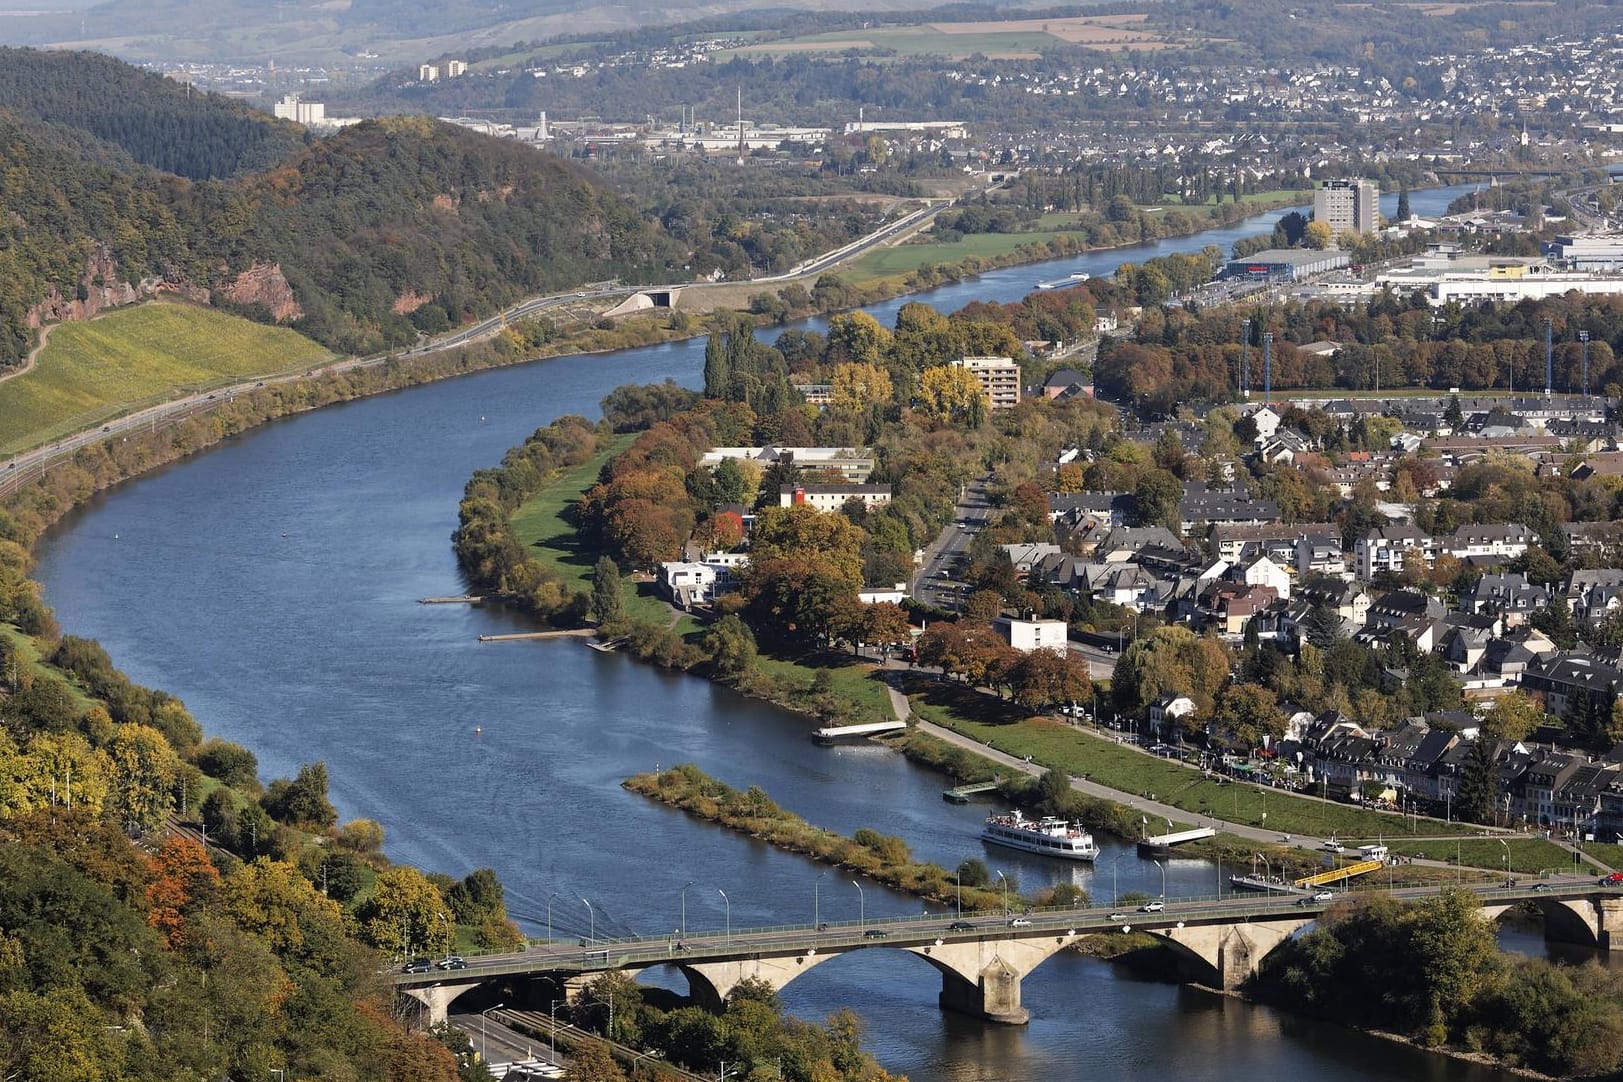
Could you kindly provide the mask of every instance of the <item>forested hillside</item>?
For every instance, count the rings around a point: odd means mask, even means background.
[[[278,164],[293,155],[304,141],[299,129],[224,96],[200,92],[103,55],[0,48],[0,109],[83,130],[122,149],[137,162],[196,180],[234,176]]]
[[[486,314],[524,295],[610,278],[647,281],[686,261],[686,251],[666,239],[659,227],[578,167],[536,151],[423,119],[372,121],[308,143],[300,131],[219,99],[187,99],[183,88],[108,58],[80,53],[55,56],[8,50],[0,54],[0,299],[0,368],[21,361],[39,324],[135,299],[123,284],[141,282],[210,297],[256,318],[280,320],[340,351],[370,352]]]

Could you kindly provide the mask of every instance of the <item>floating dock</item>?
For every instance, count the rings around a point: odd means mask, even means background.
[[[943,799],[950,803],[961,804],[967,804],[971,796],[981,793],[996,791],[1000,784],[1000,779],[986,782],[968,784],[945,790],[942,794]]]
[[[1215,829],[1207,827],[1156,836],[1141,838],[1137,844],[1140,855],[1163,856],[1169,854],[1174,846],[1187,842],[1207,839],[1216,836]]]
[[[486,635],[477,636],[479,642],[498,642],[536,640],[545,640],[569,637],[581,637],[594,636],[597,629],[589,628]]]
[[[812,738],[819,743],[832,743],[844,740],[857,740],[888,733],[905,731],[906,723],[901,720],[819,728],[813,732]]]

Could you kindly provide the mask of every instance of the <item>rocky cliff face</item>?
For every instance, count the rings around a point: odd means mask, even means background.
[[[276,322],[283,323],[299,319],[304,314],[279,265],[256,263],[236,277],[222,292],[231,302],[242,305],[262,305],[269,310]]]
[[[29,310],[25,321],[32,330],[49,323],[88,320],[104,310],[145,300],[162,293],[173,293],[199,303],[209,303],[209,291],[177,278],[145,278],[134,284],[121,279],[109,249],[98,243],[87,260],[74,297],[65,297],[54,287],[48,295]]]

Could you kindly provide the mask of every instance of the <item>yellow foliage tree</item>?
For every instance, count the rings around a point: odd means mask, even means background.
[[[837,365],[832,373],[830,406],[837,411],[856,412],[865,411],[872,405],[889,401],[892,393],[892,381],[885,370],[874,364],[852,362]]]
[[[921,409],[930,417],[943,421],[972,416],[977,409],[984,410],[987,404],[985,391],[977,377],[967,369],[954,365],[939,365],[927,369],[921,374],[919,394]]]

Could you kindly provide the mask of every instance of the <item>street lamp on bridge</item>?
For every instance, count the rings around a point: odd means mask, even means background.
[[[724,890],[718,888],[718,892],[723,899],[726,910],[726,944],[730,947],[730,901]]]
[[[1003,909],[1006,916],[1009,912],[1008,897],[1008,882],[1004,873],[1000,869],[997,874],[1000,881]]]
[[[685,901],[685,892],[688,887],[694,885],[694,881],[688,881],[681,886],[680,893],[680,933],[682,937],[686,938]]]
[[[858,881],[852,880],[852,885],[859,891],[859,928],[865,928],[865,892]]]
[[[589,913],[589,929],[588,942],[595,942],[595,910],[590,901],[582,897],[581,899],[588,909]]]

